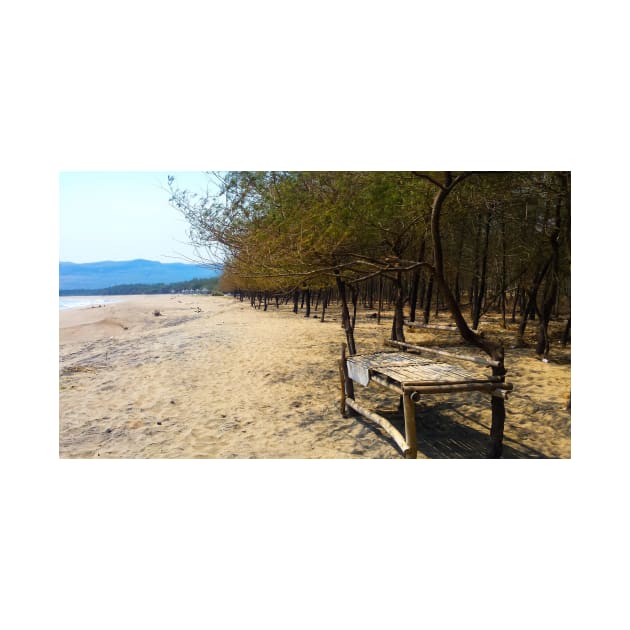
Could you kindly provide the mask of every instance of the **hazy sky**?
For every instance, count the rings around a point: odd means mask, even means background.
[[[186,220],[168,204],[169,195],[166,189],[168,175],[173,174],[181,187],[205,190],[207,179],[204,173],[180,172],[62,172],[60,176],[60,261],[87,262],[106,260],[128,260],[138,258],[168,262],[173,262],[184,257],[194,258],[194,251],[188,244]]]

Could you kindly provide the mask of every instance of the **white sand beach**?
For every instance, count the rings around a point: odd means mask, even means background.
[[[395,446],[377,427],[353,417],[344,418],[339,411],[340,388],[337,361],[344,338],[338,310],[330,308],[324,322],[292,313],[290,306],[270,307],[266,313],[234,298],[186,295],[126,296],[123,301],[96,307],[60,311],[60,405],[59,454],[64,458],[401,458]],[[565,409],[570,387],[570,349],[554,348],[550,364],[535,359],[531,348],[506,351],[507,380],[515,385],[508,402],[503,457],[508,458],[570,458],[570,410]],[[480,393],[435,396],[418,408],[418,458],[480,456],[491,426],[489,397]],[[356,329],[358,353],[380,349],[392,323],[385,317],[380,325],[360,311]],[[377,388],[357,386],[357,396],[386,412],[396,412],[397,401]],[[457,335],[407,330],[408,340],[419,343],[461,344]],[[452,439],[456,445],[473,444],[472,450],[444,452],[440,445]]]

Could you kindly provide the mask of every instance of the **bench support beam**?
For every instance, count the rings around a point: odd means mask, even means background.
[[[351,408],[359,414],[369,420],[377,424],[393,439],[400,449],[405,458],[410,458],[408,454],[411,450],[410,446],[402,435],[386,418],[362,406],[353,399],[347,397],[345,402],[347,406]]]

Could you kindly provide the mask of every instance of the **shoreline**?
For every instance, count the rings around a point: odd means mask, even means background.
[[[106,295],[82,296],[69,295],[67,296],[59,296],[59,310],[62,311],[85,308],[92,308],[117,302],[123,301],[130,296],[110,296]]]
[[[132,296],[99,308],[60,310],[60,394],[59,457],[150,458],[401,458],[393,443],[382,436],[379,429],[353,417],[343,418],[339,411],[339,380],[337,362],[344,337],[336,307],[327,311],[325,322],[292,313],[289,305],[262,311],[232,297],[165,294]],[[515,389],[507,403],[504,458],[570,458],[570,412],[564,408],[570,385],[570,350],[558,354],[559,362],[544,364],[532,357],[532,349],[506,349],[507,374]],[[419,458],[440,457],[435,446],[443,432],[457,430],[464,438],[484,442],[489,432],[490,406],[483,396],[437,396],[419,409]],[[378,350],[392,323],[386,316],[380,326],[360,310],[356,330],[358,352]],[[398,402],[372,387],[359,390],[359,397],[394,413]],[[408,332],[411,342],[427,343],[429,332]],[[454,336],[439,338],[452,345]]]

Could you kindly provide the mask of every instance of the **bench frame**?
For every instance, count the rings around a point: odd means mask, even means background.
[[[341,393],[341,411],[345,418],[351,414],[350,410],[377,424],[395,441],[403,456],[408,459],[417,459],[417,446],[415,406],[423,395],[441,393],[461,393],[471,391],[481,391],[491,395],[492,420],[488,458],[496,458],[501,457],[505,417],[504,399],[513,388],[512,384],[504,382],[506,371],[501,363],[483,358],[458,355],[441,350],[412,345],[407,343],[388,340],[385,345],[420,354],[429,354],[453,360],[474,362],[492,368],[492,376],[485,381],[454,383],[446,382],[442,383],[420,384],[409,382],[399,382],[379,374],[371,374],[369,379],[401,396],[405,427],[404,435],[384,417],[356,402],[353,381],[349,375],[346,352],[346,344],[343,344],[339,366]]]

